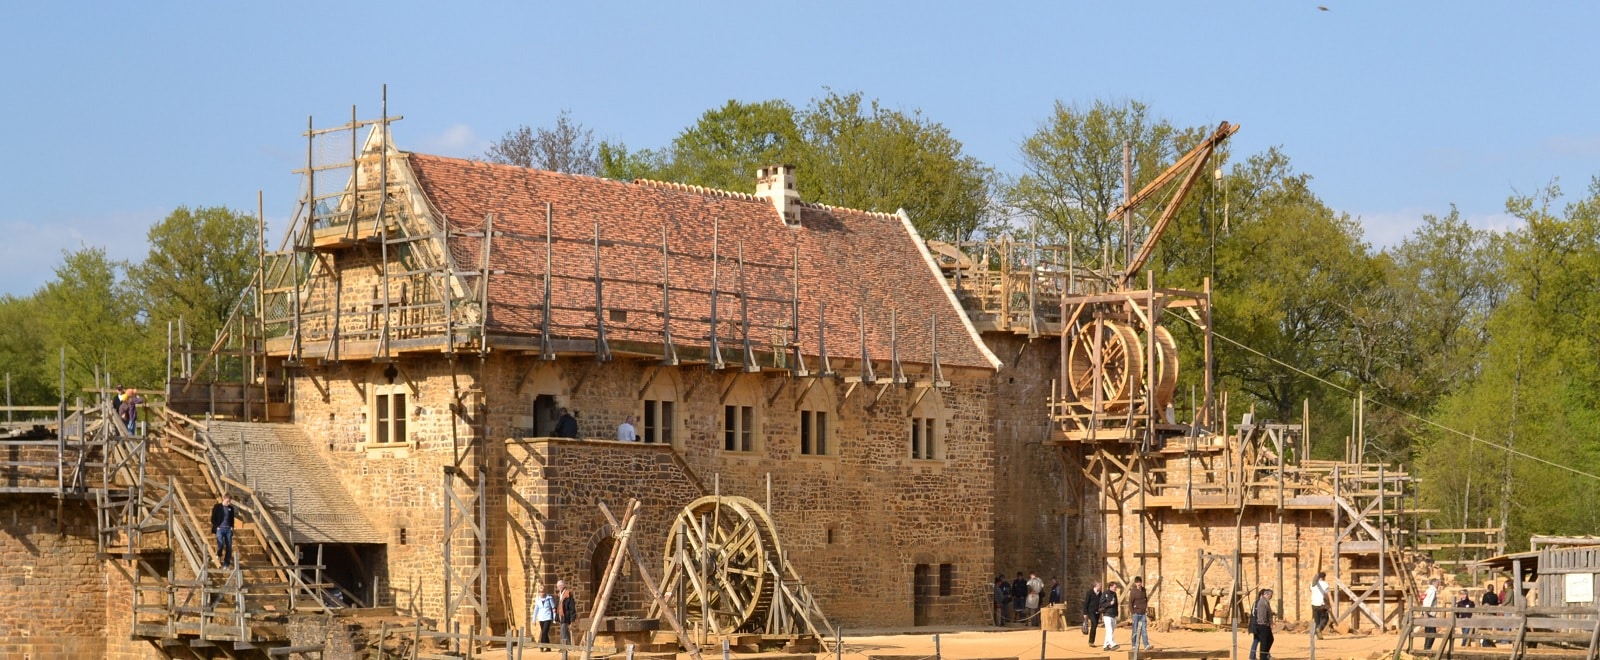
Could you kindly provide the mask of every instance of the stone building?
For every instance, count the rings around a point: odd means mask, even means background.
[[[293,232],[297,250],[269,265],[262,315],[248,324],[265,328],[263,378],[285,383],[293,421],[386,542],[361,581],[376,584],[377,602],[459,619],[481,616],[490,630],[526,626],[533,589],[565,578],[587,603],[611,545],[596,502],[645,501],[642,539],[653,550],[679,507],[712,491],[770,501],[784,546],[831,619],[848,626],[977,623],[987,614],[986,579],[993,566],[991,400],[999,360],[979,341],[907,216],[809,204],[798,198],[792,167],[763,168],[755,195],[647,181],[625,182],[397,151],[375,130],[354,170],[354,184],[302,213]],[[448,538],[455,578],[445,585],[446,508],[484,534],[458,529]],[[562,408],[576,416],[579,440],[550,439]],[[617,442],[617,427],[631,416],[640,442]],[[628,590],[620,602],[641,604],[642,594]]]

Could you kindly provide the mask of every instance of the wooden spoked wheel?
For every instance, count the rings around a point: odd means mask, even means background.
[[[1155,387],[1155,409],[1159,414],[1173,401],[1176,391],[1179,369],[1179,357],[1175,339],[1165,327],[1156,326],[1154,334],[1157,357],[1156,363],[1157,375]]]
[[[665,554],[668,576],[676,575],[674,564],[684,567],[685,579],[682,583],[686,628],[720,635],[733,634],[752,622],[764,622],[774,587],[768,560],[779,560],[781,556],[773,523],[761,507],[747,498],[731,496],[707,496],[694,501],[679,514],[668,535]],[[674,562],[681,547],[688,561]]]
[[[1115,321],[1097,319],[1086,324],[1075,337],[1069,353],[1068,378],[1072,393],[1081,404],[1092,405],[1098,384],[1100,400],[1105,411],[1114,412],[1125,409],[1140,390],[1144,371],[1144,348],[1137,332],[1129,325]]]

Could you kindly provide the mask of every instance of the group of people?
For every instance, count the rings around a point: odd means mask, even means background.
[[[1457,598],[1453,605],[1457,609],[1469,609],[1479,607],[1496,607],[1506,603],[1505,585],[1501,585],[1498,592],[1494,583],[1490,582],[1485,585],[1481,600],[1475,602],[1466,588],[1457,589]],[[1433,578],[1421,598],[1421,607],[1438,607],[1443,590],[1441,579]],[[1436,631],[1435,627],[1425,627],[1424,631],[1429,634],[1424,643],[1424,651],[1431,650],[1436,639],[1432,636]],[[1494,641],[1486,638],[1480,641],[1483,647],[1495,647]],[[1467,612],[1456,612],[1456,618],[1465,618],[1469,616]],[[1470,636],[1472,629],[1462,629],[1462,637]]]
[[[577,604],[572,592],[564,580],[557,580],[554,595],[548,593],[544,585],[539,585],[532,613],[533,622],[539,627],[539,644],[551,644],[550,631],[553,625],[559,628],[559,645],[572,645],[571,624],[577,619]],[[542,647],[541,650],[548,651],[548,647]]]
[[[578,421],[575,413],[566,408],[559,408],[558,417],[553,433],[554,437],[578,439],[579,435]],[[617,427],[616,440],[626,442],[634,442],[639,440],[638,433],[635,423],[635,416],[629,414],[622,423]]]
[[[1044,583],[1035,573],[1029,573],[1026,579],[1020,570],[1013,581],[1007,582],[1002,575],[996,575],[993,587],[994,622],[996,626],[1002,626],[1009,622],[1029,622],[1037,616],[1042,606],[1046,604],[1052,605],[1062,603],[1062,593],[1059,578],[1053,578],[1047,593]]]
[[[1095,582],[1086,592],[1082,606],[1084,618],[1082,629],[1089,639],[1089,645],[1094,647],[1097,629],[1103,627],[1105,631],[1103,650],[1114,650],[1121,647],[1114,639],[1120,613],[1119,593],[1121,585],[1115,582],[1102,586],[1101,582]],[[1142,577],[1135,577],[1128,591],[1127,604],[1131,617],[1132,631],[1130,645],[1148,651],[1155,649],[1149,637],[1148,628],[1149,596]]]
[[[134,388],[125,388],[119,385],[115,388],[116,392],[111,402],[113,408],[122,424],[130,435],[136,434],[136,422],[138,415],[138,406],[145,404],[145,398]]]

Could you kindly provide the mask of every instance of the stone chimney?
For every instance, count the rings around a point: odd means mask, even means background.
[[[800,226],[800,198],[796,190],[794,167],[790,165],[774,165],[757,169],[757,179],[756,196],[771,202],[787,226]]]

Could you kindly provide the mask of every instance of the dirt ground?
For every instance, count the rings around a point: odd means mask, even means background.
[[[923,628],[911,633],[884,631],[845,635],[843,658],[850,660],[869,660],[873,656],[906,656],[934,658],[936,639],[940,658],[954,660],[985,658],[1066,659],[1105,658],[1109,660],[1131,659],[1127,627],[1116,630],[1116,639],[1123,647],[1113,652],[1102,651],[1103,637],[1098,636],[1093,647],[1079,631],[1042,633],[1036,629],[1000,629]],[[1316,657],[1320,660],[1372,660],[1390,657],[1397,641],[1396,634],[1381,635],[1331,635],[1316,642]],[[1232,645],[1230,631],[1202,632],[1177,630],[1169,632],[1152,632],[1151,637],[1158,651],[1181,652],[1223,652],[1225,658]],[[1271,656],[1276,660],[1295,660],[1311,658],[1308,635],[1279,633]],[[1243,660],[1248,657],[1250,637],[1241,631],[1237,658]],[[530,660],[552,660],[560,658],[560,654],[530,652],[521,656]],[[768,654],[733,654],[735,658],[758,659]],[[504,653],[491,653],[478,656],[487,659],[504,658]],[[720,653],[706,653],[702,656],[707,660],[720,659]],[[817,656],[818,660],[826,660],[835,656],[830,653]],[[1179,653],[1163,654],[1167,657],[1183,657]],[[581,653],[572,653],[572,659],[581,658]],[[607,657],[598,650],[594,657]],[[690,657],[680,653],[679,660]]]

